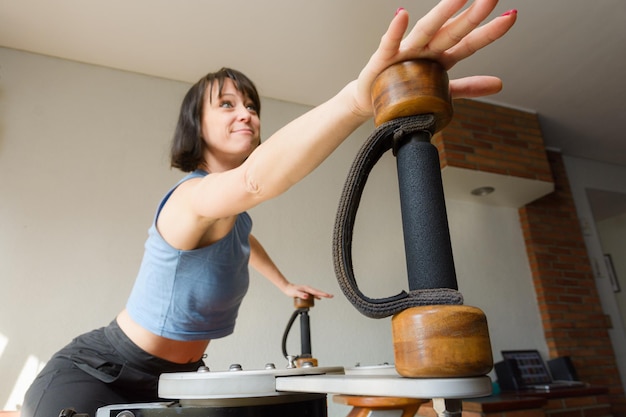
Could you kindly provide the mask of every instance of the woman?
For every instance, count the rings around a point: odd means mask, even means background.
[[[141,268],[126,307],[110,325],[78,337],[51,359],[28,391],[22,410],[23,417],[54,417],[67,406],[94,417],[97,408],[109,404],[157,401],[157,377],[164,372],[194,371],[199,367],[210,340],[231,334],[238,309],[248,285],[247,264],[251,265],[290,297],[331,297],[326,293],[307,286],[292,284],[283,276],[251,233],[251,222],[246,210],[281,194],[316,168],[359,126],[372,116],[370,88],[376,76],[393,63],[416,58],[436,59],[447,69],[505,34],[516,20],[516,11],[510,11],[482,26],[477,27],[495,7],[497,0],[476,0],[467,9],[455,16],[467,0],[442,0],[405,35],[409,19],[406,11],[399,8],[375,52],[356,80],[348,84],[334,97],[285,126],[260,145],[260,102],[254,84],[238,71],[224,69],[205,77],[192,87],[184,99],[172,149],[172,165],[190,173],[167,194],[159,207],[150,231]],[[500,79],[483,76],[450,81],[452,97],[476,97],[496,93],[501,89]]]

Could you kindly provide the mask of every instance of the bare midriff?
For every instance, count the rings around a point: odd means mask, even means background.
[[[182,364],[196,362],[202,358],[209,343],[209,340],[188,341],[180,341],[167,338],[157,335],[147,330],[133,320],[125,309],[117,316],[117,323],[124,333],[139,347],[151,355],[176,363]]]

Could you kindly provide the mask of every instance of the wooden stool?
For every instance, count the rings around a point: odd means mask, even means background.
[[[421,404],[427,402],[428,400],[394,397],[359,396],[347,395],[336,395],[332,398],[335,403],[352,406],[353,407],[347,417],[368,417],[372,411],[393,410],[402,410],[401,417],[413,417],[417,412]]]

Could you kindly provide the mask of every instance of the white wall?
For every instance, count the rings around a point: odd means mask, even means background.
[[[30,355],[42,362],[77,334],[108,323],[123,306],[141,258],[143,242],[159,198],[181,176],[167,167],[167,148],[187,84],[76,63],[0,48],[0,375],[0,404],[12,409],[19,400],[9,401],[14,385]],[[367,124],[351,138],[315,172],[283,196],[251,211],[255,233],[291,280],[311,284],[336,294],[334,299],[321,301],[311,311],[313,353],[323,365],[372,365],[393,361],[390,319],[374,320],[361,316],[343,296],[337,284],[332,265],[331,241],[335,212],[347,170],[361,142],[372,132],[372,124]],[[478,306],[487,314],[496,362],[502,349],[535,348],[547,354],[516,209],[487,206],[467,202],[447,201],[459,285],[468,305]],[[390,155],[377,165],[369,181],[357,219],[354,246],[355,272],[363,293],[376,298],[394,294],[407,286],[395,178],[395,162]],[[211,342],[207,362],[213,370],[225,370],[233,361],[254,370],[271,361],[283,366],[280,344],[283,329],[293,309],[292,303],[264,280],[253,274],[253,282],[241,311],[235,335]],[[303,106],[264,98],[263,127],[264,137],[307,109]],[[329,415],[345,416],[346,407],[330,404]],[[289,345],[292,352],[299,349],[297,325]]]
[[[626,167],[608,164],[602,164],[591,160],[569,157],[563,157],[567,173],[588,252],[593,269],[596,285],[604,313],[610,316],[612,327],[609,331],[623,386],[626,384],[626,327],[621,315],[618,301],[611,287],[603,257],[604,253],[587,194],[587,189],[594,189],[626,194]],[[623,237],[620,246],[624,248]]]

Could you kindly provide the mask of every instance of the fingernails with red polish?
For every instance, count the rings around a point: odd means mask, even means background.
[[[517,14],[517,10],[516,9],[512,9],[508,11],[507,11],[500,16],[507,16],[515,14]]]
[[[402,7],[401,7],[396,10],[395,15],[398,15],[401,11],[406,10]]]

